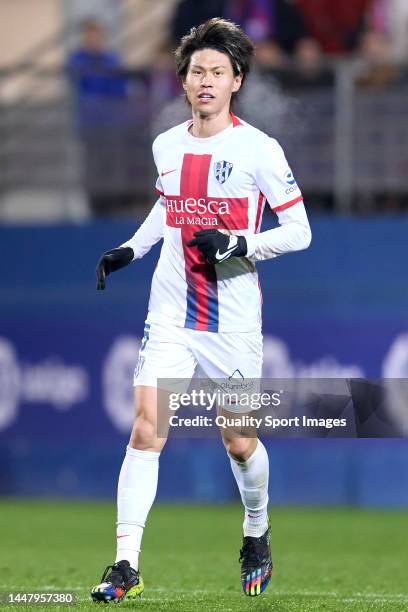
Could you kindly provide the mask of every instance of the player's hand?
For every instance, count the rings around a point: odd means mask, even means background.
[[[245,256],[247,252],[247,243],[244,236],[227,235],[215,229],[198,231],[194,233],[195,237],[187,242],[187,246],[192,247],[197,246],[200,252],[209,264],[215,265],[222,262],[232,257],[238,257]]]
[[[101,290],[105,289],[105,277],[111,273],[127,265],[133,260],[134,254],[133,249],[129,247],[123,247],[110,250],[104,253],[99,260],[96,269],[97,284],[96,286],[97,290]]]

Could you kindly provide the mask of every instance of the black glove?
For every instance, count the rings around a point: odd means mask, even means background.
[[[99,260],[96,267],[97,287],[96,285],[97,290],[101,290],[105,289],[105,277],[111,273],[127,265],[133,260],[134,254],[133,249],[129,247],[123,247],[110,250],[104,253]]]
[[[188,241],[187,246],[192,247],[197,246],[200,252],[207,261],[209,263],[214,265],[222,262],[231,257],[238,257],[245,256],[247,252],[247,243],[245,237],[226,234],[214,229],[198,231],[194,233],[195,238]]]

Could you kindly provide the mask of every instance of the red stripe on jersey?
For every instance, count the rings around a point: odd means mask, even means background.
[[[156,191],[161,195],[159,196],[164,196],[164,193],[158,189],[156,187]]]
[[[203,257],[199,255],[200,263],[194,273],[196,292],[197,290],[197,299],[196,306],[197,318],[196,329],[201,330],[208,330],[208,294],[209,288],[208,284],[217,282],[215,267],[204,261]],[[208,192],[208,179],[212,155],[194,156],[199,157],[198,168],[198,182],[196,195],[199,197],[205,196]]]
[[[194,237],[194,232],[200,229],[196,224],[187,224],[182,226],[182,243],[185,260],[186,281],[190,288],[195,294],[196,320],[195,328],[199,330],[208,330],[208,282],[216,282],[216,274],[214,266],[206,263],[197,248],[187,246],[187,242]],[[208,178],[212,155],[204,155],[184,154],[180,182],[180,198],[207,198]]]
[[[255,233],[258,233],[260,229],[260,223],[261,225],[263,206],[265,201],[264,196],[261,191],[259,194],[258,200],[256,217],[255,224]]]
[[[183,160],[180,179],[180,196],[184,198],[190,196],[190,182],[193,177],[190,171],[191,169],[192,161],[194,156],[191,154],[185,154]]]
[[[199,197],[206,196],[208,192],[208,180],[210,168],[211,160],[212,156],[208,154],[200,156],[201,160],[199,176],[198,183],[198,191],[197,196]]]
[[[233,127],[241,126],[243,125],[239,119],[231,112],[230,113],[230,117],[232,121]]]
[[[282,211],[286,209],[303,200],[303,196],[300,196],[296,198],[279,206],[275,207],[271,207],[273,212],[277,213]]]

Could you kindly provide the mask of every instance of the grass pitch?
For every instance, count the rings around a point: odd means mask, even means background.
[[[150,515],[144,539],[141,566],[146,588],[142,599],[119,604],[125,610],[194,612],[270,610],[276,612],[378,611],[393,612],[408,610],[408,569],[407,513],[334,509],[271,509],[274,572],[271,584],[264,594],[255,598],[245,597],[241,590],[238,559],[241,542],[242,511],[240,506],[155,505]],[[90,587],[97,583],[106,565],[113,562],[115,542],[115,506],[104,503],[32,502],[5,500],[0,502],[0,591],[73,591],[78,603],[73,607],[51,604],[0,606],[5,610],[100,610],[89,598]]]

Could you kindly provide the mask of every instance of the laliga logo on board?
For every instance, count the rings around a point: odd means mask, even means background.
[[[62,363],[61,359],[57,357],[52,357],[36,364],[21,364],[12,343],[6,339],[0,337],[0,431],[7,428],[16,420],[20,403],[41,404],[51,404],[57,411],[65,411],[71,408],[73,404],[84,401],[89,396],[89,377],[85,369],[79,366],[68,366]]]
[[[382,369],[382,376],[385,380],[385,387],[387,391],[389,410],[396,420],[401,423],[403,428],[407,431],[407,408],[408,386],[408,333],[401,333],[393,341],[384,359]]]
[[[332,355],[327,355],[311,363],[304,363],[300,361],[294,361],[290,354],[288,345],[282,340],[270,335],[264,335],[263,351],[264,355],[263,360],[263,378],[280,378],[284,379],[299,378],[364,378],[364,369],[357,364],[341,364],[336,357]]]
[[[384,359],[382,375],[384,378],[403,379],[408,379],[408,333],[402,333],[395,338]]]
[[[4,339],[0,338],[0,431],[12,423],[16,419],[18,411],[18,405],[20,385],[20,371],[18,366],[16,354],[13,345]]]
[[[111,421],[119,432],[124,433],[128,433],[131,429],[134,418],[134,399],[132,383],[133,374],[138,360],[138,354],[141,341],[133,336],[124,335],[117,338],[114,342],[107,355],[102,368],[102,378],[103,398],[105,410]]]

